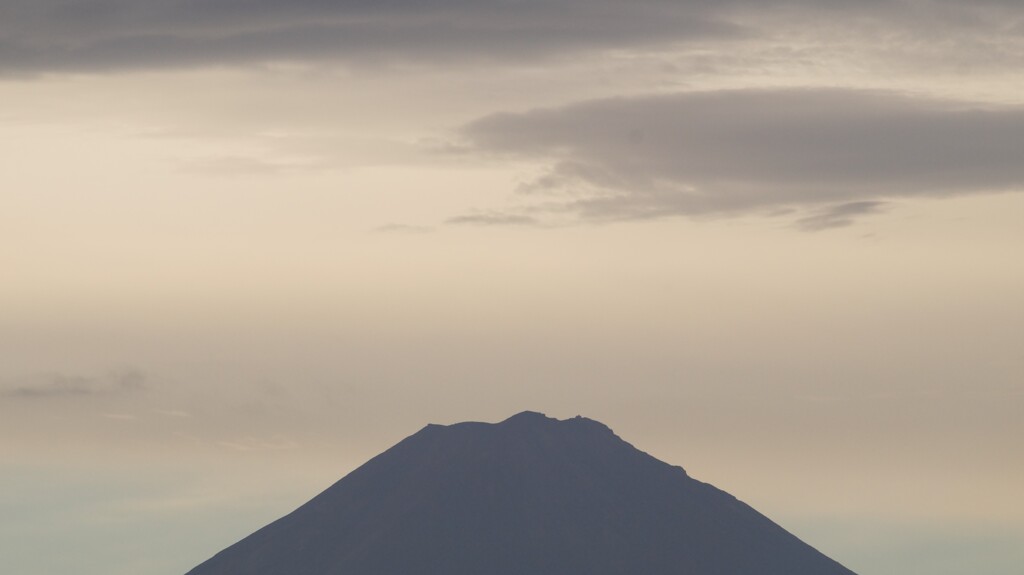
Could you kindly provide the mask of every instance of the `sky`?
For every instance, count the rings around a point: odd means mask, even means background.
[[[1024,257],[1024,7],[1016,0],[479,0],[293,0],[3,0],[0,17],[0,572],[30,575],[178,575],[305,501],[371,457],[429,423],[500,420],[528,408],[560,419],[581,414],[602,421],[639,448],[733,494],[860,575],[1017,575],[1024,560]]]

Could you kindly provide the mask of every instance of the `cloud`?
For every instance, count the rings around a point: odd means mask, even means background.
[[[372,230],[376,232],[388,234],[423,234],[432,232],[434,228],[427,226],[414,225],[394,223],[380,225]]]
[[[702,0],[674,3],[661,0],[553,0],[546,2],[436,0],[387,2],[300,0],[70,0],[13,0],[0,19],[0,68],[9,71],[79,69],[133,68],[222,64],[284,60],[335,59],[345,61],[390,58],[419,61],[436,58],[494,58],[527,57],[573,49],[610,48],[701,37],[736,35],[737,27],[710,16],[714,2]]]
[[[279,436],[275,436],[270,438],[265,438],[247,437],[234,440],[226,440],[218,441],[217,445],[233,450],[243,452],[266,451],[282,451],[298,449],[302,446],[293,440]]]
[[[856,217],[881,212],[885,202],[875,201],[856,201],[827,207],[801,219],[796,222],[797,226],[806,231],[816,231],[852,225]]]
[[[469,151],[514,161],[533,161],[546,166],[544,174],[521,187],[520,193],[537,200],[536,210],[567,214],[590,221],[644,219],[671,216],[713,216],[777,212],[788,209],[811,210],[798,224],[804,229],[815,230],[848,225],[854,218],[879,211],[882,203],[897,198],[946,196],[1024,190],[1024,108],[987,106],[886,92],[846,89],[784,89],[712,91],[586,101],[561,107],[486,116],[463,127],[460,132]]]
[[[538,224],[538,221],[533,217],[521,214],[505,212],[490,211],[485,212],[462,215],[450,218],[445,222],[449,224],[460,225],[501,226],[528,226]]]
[[[406,61],[523,59],[582,50],[631,49],[693,41],[752,38],[796,32],[807,38],[826,25],[857,23],[872,38],[902,39],[905,46],[916,46],[922,38],[948,39],[951,34],[972,35],[992,43],[1018,36],[1022,9],[1018,2],[991,0],[966,3],[943,0],[563,0],[524,2],[516,0],[400,0],[384,2],[353,0],[6,0],[0,11],[0,71],[13,72],[113,69],[221,65],[282,61],[335,60],[349,62],[370,62],[388,59]]]
[[[104,377],[93,377],[77,375],[49,374],[34,377],[0,390],[0,397],[14,399],[38,399],[68,397],[101,396],[115,395],[140,391],[147,389],[146,375],[138,370],[131,369],[123,371],[113,372]]]
[[[99,415],[103,418],[118,421],[138,421],[138,416],[132,414],[116,413],[102,413]]]

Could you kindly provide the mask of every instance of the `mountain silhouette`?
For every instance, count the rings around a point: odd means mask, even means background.
[[[187,575],[853,575],[851,571],[823,555],[731,495],[689,477],[681,467],[669,465],[631,446],[601,423],[582,417],[560,420],[525,411],[497,424],[469,422],[445,426],[431,424],[374,458],[290,514],[261,529],[191,570]]]

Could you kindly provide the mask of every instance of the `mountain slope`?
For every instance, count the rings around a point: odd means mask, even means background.
[[[690,478],[682,468],[668,465],[632,447],[602,424],[582,417],[561,421],[526,411],[497,424],[464,423],[447,426],[429,425],[362,466],[298,509],[221,552],[187,575],[853,575],[850,571],[821,554],[729,494]]]

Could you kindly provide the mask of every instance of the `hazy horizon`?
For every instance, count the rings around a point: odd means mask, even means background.
[[[603,422],[636,447],[738,497],[860,575],[1016,575],[1024,561],[1024,446],[1024,93],[1024,6],[1010,0],[728,0],[589,0],[371,3],[298,0],[5,0],[0,10],[0,477],[0,571],[30,575],[180,575],[222,548],[299,505],[371,457],[431,422],[498,421],[527,408],[561,419],[580,414]]]

